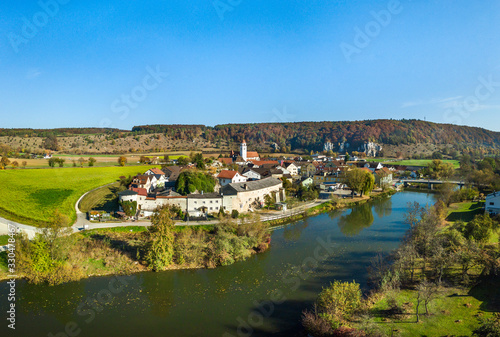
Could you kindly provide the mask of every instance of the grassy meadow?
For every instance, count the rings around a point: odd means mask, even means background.
[[[39,226],[48,221],[56,209],[69,216],[73,223],[76,219],[75,204],[81,195],[97,187],[117,181],[120,176],[134,175],[144,172],[152,166],[101,167],[68,168],[17,170],[8,170],[0,171],[0,180],[1,184],[0,195],[0,216],[22,223]]]
[[[411,160],[389,161],[384,162],[384,164],[391,165],[416,166],[420,166],[425,167],[429,165],[432,161],[432,159],[411,159]],[[455,169],[457,169],[461,166],[458,160],[449,160],[445,159],[440,161],[447,163],[451,163]]]

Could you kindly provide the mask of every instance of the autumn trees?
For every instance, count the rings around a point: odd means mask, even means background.
[[[174,229],[172,218],[175,214],[174,210],[168,206],[156,211],[152,218],[152,225],[149,229],[147,241],[144,247],[144,259],[151,270],[165,270],[172,266],[185,264],[199,267],[203,266],[212,267],[231,264],[236,261],[243,260],[250,256],[253,252],[265,250],[268,245],[269,232],[267,224],[262,223],[258,218],[251,218],[238,225],[230,217],[221,217],[219,221],[210,232],[200,229],[194,229],[190,227],[180,230]]]
[[[125,166],[125,165],[127,162],[127,158],[124,156],[120,156],[118,159],[118,164],[121,166]]]
[[[346,183],[353,192],[359,193],[363,196],[363,193],[367,194],[373,190],[375,182],[375,178],[371,172],[367,172],[358,168],[354,168],[356,169],[351,170],[346,173]]]

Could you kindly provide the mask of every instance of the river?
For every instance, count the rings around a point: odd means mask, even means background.
[[[389,198],[375,201],[350,209],[323,214],[300,221],[274,231],[270,250],[229,266],[210,270],[180,270],[155,273],[147,272],[123,278],[111,277],[97,277],[53,287],[29,285],[21,281],[16,286],[16,332],[7,331],[7,320],[1,319],[0,336],[57,336],[125,337],[132,336],[154,337],[159,336],[292,336],[300,327],[301,310],[310,308],[318,293],[333,280],[356,281],[366,290],[366,271],[371,259],[379,253],[386,253],[396,248],[407,227],[403,221],[408,202],[418,201],[421,205],[434,203],[433,195],[417,192],[400,192]],[[0,286],[0,302],[4,318],[7,299],[8,285],[4,282]]]

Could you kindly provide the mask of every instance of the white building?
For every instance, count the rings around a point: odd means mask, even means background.
[[[235,209],[239,212],[245,212],[255,208],[262,207],[265,203],[265,196],[268,195],[272,197],[275,202],[280,202],[285,200],[285,192],[282,186],[282,181],[272,177],[259,180],[242,183],[232,183],[224,186],[221,190],[223,197],[223,205],[225,210],[230,212]]]
[[[291,164],[285,164],[284,166],[289,173],[293,176],[295,176],[299,175],[298,168],[294,163],[289,163]]]
[[[261,174],[257,172],[253,169],[245,169],[242,174],[244,176],[248,178],[246,179],[251,181],[254,180],[258,180],[262,179],[262,178]]]
[[[243,182],[247,181],[247,177],[240,175],[237,171],[227,170],[222,170],[217,177],[221,186],[224,186],[231,183],[236,183]]]
[[[500,214],[500,191],[498,191],[493,193],[486,196],[485,209],[486,212],[493,215]]]

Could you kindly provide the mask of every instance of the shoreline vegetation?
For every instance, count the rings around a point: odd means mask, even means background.
[[[370,290],[363,295],[359,284],[336,281],[323,289],[313,306],[303,312],[302,323],[309,335],[316,337],[341,336],[472,336],[500,336],[500,287],[500,252],[499,245],[500,217],[491,217],[482,210],[482,202],[478,201],[478,192],[471,189],[465,189],[451,193],[444,188],[438,192],[436,203],[431,207],[423,207],[417,203],[410,204],[404,220],[409,227],[398,248],[386,256],[376,255],[368,271]]]
[[[19,277],[34,283],[47,283],[53,285],[92,277],[134,273],[155,270],[213,268],[247,259],[252,255],[266,250],[270,243],[270,230],[305,218],[323,213],[357,206],[373,200],[392,196],[396,191],[390,189],[382,192],[373,193],[369,196],[342,199],[336,198],[289,217],[262,222],[256,214],[241,218],[239,223],[229,217],[222,217],[217,225],[183,226],[173,226],[172,215],[176,210],[168,208],[161,209],[152,219],[152,226],[148,227],[137,226],[97,229],[76,233],[62,238],[69,219],[58,212],[51,219],[51,223],[61,223],[60,227],[54,226],[45,231],[38,240],[30,241],[19,235],[16,241],[16,255],[20,270]],[[0,256],[0,281],[7,280],[6,260],[5,251]]]

